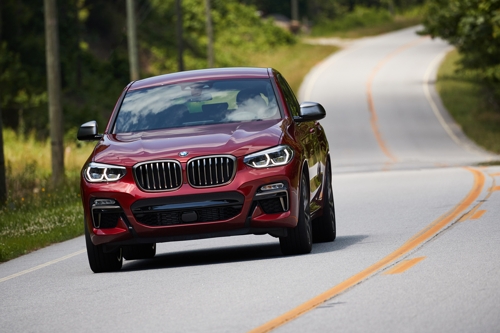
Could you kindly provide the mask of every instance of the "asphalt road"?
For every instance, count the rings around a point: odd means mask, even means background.
[[[300,91],[300,99],[318,101],[326,107],[328,114],[323,123],[330,141],[334,170],[333,182],[336,201],[338,236],[334,243],[315,244],[310,255],[281,257],[278,241],[270,236],[249,236],[160,244],[157,257],[151,260],[125,262],[122,272],[95,275],[89,270],[83,237],[46,248],[0,265],[0,332],[240,332],[273,330],[283,332],[500,332],[500,225],[500,167],[479,167],[476,163],[497,159],[466,140],[444,111],[434,92],[433,80],[439,61],[449,48],[445,43],[416,35],[413,28],[374,38],[360,40],[321,63],[308,75]]]

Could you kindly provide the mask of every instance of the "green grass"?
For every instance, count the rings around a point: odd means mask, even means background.
[[[63,241],[79,235],[83,233],[82,222],[83,211],[81,204],[79,185],[79,171],[92,150],[93,144],[79,144],[73,138],[75,133],[69,133],[65,146],[65,160],[66,176],[65,185],[55,189],[51,184],[50,175],[50,141],[37,141],[34,135],[20,136],[10,129],[4,129],[4,146],[7,174],[8,199],[6,205],[0,211],[0,262],[6,261],[21,255],[48,245],[52,243]]]
[[[23,209],[23,212],[17,211],[4,210],[0,214],[2,221],[0,224],[0,262],[9,260],[32,251],[54,243],[59,242],[73,238],[82,234],[83,230],[82,218],[83,212],[79,198],[59,207],[47,207],[35,209]]]
[[[338,19],[321,22],[313,27],[311,35],[314,37],[329,37],[352,38],[357,38],[377,35],[393,31],[420,24],[422,19],[422,7],[417,7],[410,9],[391,15],[390,12],[384,9],[376,9],[361,7],[356,7],[354,11],[346,14]]]
[[[461,127],[463,131],[468,137],[479,145],[488,150],[500,154],[500,89],[479,79],[474,73],[456,72],[459,55],[457,51],[452,51],[447,55],[438,72],[438,78],[436,87],[446,108]]]

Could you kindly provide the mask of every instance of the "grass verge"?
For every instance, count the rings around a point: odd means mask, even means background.
[[[436,87],[440,95],[444,105],[468,137],[479,145],[488,150],[496,153],[500,153],[500,88],[486,83],[478,78],[474,73],[468,72],[457,72],[457,62],[460,56],[457,51],[452,51],[447,55],[439,69]]]
[[[368,8],[360,6],[356,6],[354,10],[337,19],[320,22],[312,29],[311,37],[329,37],[352,38],[357,38],[369,36],[373,36],[397,30],[416,25],[421,23],[423,7],[419,6],[392,14],[387,9]]]

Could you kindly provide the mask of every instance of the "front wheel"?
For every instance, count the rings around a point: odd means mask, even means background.
[[[310,210],[308,179],[304,173],[301,178],[299,192],[299,207],[298,222],[296,227],[288,229],[288,233],[287,237],[280,237],[280,245],[282,253],[286,255],[303,254],[310,253],[312,249],[312,228]]]
[[[89,263],[91,270],[95,273],[118,271],[121,269],[123,261],[121,248],[112,252],[104,252],[104,249],[102,245],[94,245],[90,238],[90,234],[88,230],[87,224],[85,222],[85,235],[86,245]]]

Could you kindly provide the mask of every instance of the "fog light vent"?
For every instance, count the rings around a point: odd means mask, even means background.
[[[112,228],[116,227],[119,219],[123,213],[123,211],[119,204],[113,199],[103,198],[99,198],[93,200],[91,207],[92,216],[93,224],[94,228],[99,229],[103,229]]]
[[[272,191],[285,189],[285,185],[282,183],[273,183],[275,184],[271,184],[265,185],[260,187],[260,190],[264,192],[267,191]]]

